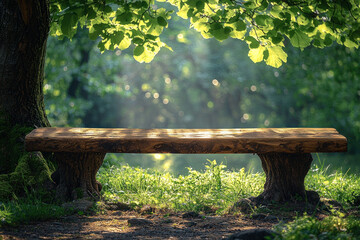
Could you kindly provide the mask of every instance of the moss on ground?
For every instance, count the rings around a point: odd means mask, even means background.
[[[52,164],[45,160],[45,159],[40,152],[36,152],[30,153],[25,151],[24,144],[25,135],[30,132],[32,128],[21,126],[10,126],[3,121],[0,121],[0,196],[0,200],[10,199],[17,195],[20,195],[31,188],[38,188],[45,181],[51,179]]]

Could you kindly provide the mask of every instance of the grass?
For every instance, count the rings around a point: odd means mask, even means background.
[[[360,233],[360,221],[356,219],[350,218],[344,218],[340,216],[330,216],[326,218],[321,221],[313,217],[307,216],[297,217],[294,221],[286,224],[281,224],[277,225],[274,230],[279,234],[275,238],[275,240],[295,240],[312,239],[331,240],[335,239],[338,240],[354,240],[359,239]]]
[[[0,227],[5,226],[15,226],[28,223],[32,221],[41,221],[50,219],[54,219],[58,218],[62,216],[68,215],[73,213],[73,211],[64,208],[54,203],[44,203],[43,199],[39,198],[38,193],[34,192],[32,193],[28,193],[26,198],[13,199],[15,200],[4,202],[0,202]]]
[[[324,161],[320,161],[320,165],[314,165],[307,176],[305,180],[305,185],[307,189],[317,191],[321,197],[335,200],[346,206],[353,203],[360,197],[360,176],[353,174],[344,173],[342,170],[338,170],[332,173],[328,173],[329,166],[325,167]]]
[[[133,168],[126,165],[119,168],[115,167],[100,170],[98,179],[103,185],[103,194],[106,200],[124,202],[133,205],[155,205],[160,208],[168,208],[177,211],[205,211],[216,208],[220,213],[239,199],[253,195],[257,195],[261,192],[265,178],[264,174],[247,172],[243,169],[236,172],[224,171],[225,166],[221,164],[217,164],[215,160],[209,162],[204,172],[195,171],[190,168],[188,170],[188,175],[181,175],[177,177],[169,173],[163,173],[147,169]]]
[[[148,169],[134,168],[127,166],[103,168],[99,171],[98,179],[103,185],[103,195],[106,200],[123,202],[135,206],[140,206],[148,204],[156,206],[160,208],[168,208],[177,211],[205,211],[210,208],[217,209],[217,213],[222,213],[239,199],[257,195],[262,191],[265,180],[265,173],[255,173],[241,169],[238,171],[226,171],[224,165],[218,164],[214,161],[209,161],[205,171],[201,172],[188,168],[188,175],[181,175],[177,177],[169,173],[156,171]],[[360,177],[353,174],[347,174],[339,170],[332,174],[327,173],[327,168],[322,165],[314,165],[306,178],[305,183],[307,189],[317,191],[321,197],[331,199],[340,203],[344,206],[350,206],[360,194]]]
[[[214,212],[222,214],[239,199],[257,195],[262,191],[266,176],[262,173],[255,173],[241,169],[237,171],[228,171],[223,164],[219,164],[214,160],[207,163],[205,171],[198,171],[188,168],[188,174],[176,176],[166,172],[161,172],[149,169],[136,168],[125,165],[118,167],[102,167],[99,171],[97,179],[103,184],[103,197],[106,201],[126,203],[133,207],[140,207],[144,205],[150,205],[156,208],[164,208],[176,211]],[[345,217],[336,213],[331,213],[321,221],[312,216],[302,216],[289,223],[278,225],[275,229],[279,234],[276,239],[353,239],[360,234],[360,221],[350,217]],[[354,208],[354,202],[358,204],[360,197],[360,176],[344,173],[340,170],[330,174],[323,163],[313,166],[305,180],[307,190],[316,190],[321,197],[331,199],[340,203],[348,210],[355,210],[359,216],[359,209]],[[16,225],[36,220],[45,220],[51,218],[55,218],[72,213],[56,204],[45,204],[40,194],[29,193],[26,198],[0,203],[0,226],[9,225]]]

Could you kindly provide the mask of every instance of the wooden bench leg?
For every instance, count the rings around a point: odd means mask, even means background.
[[[266,181],[264,187],[264,192],[257,197],[256,199],[261,202],[265,202],[274,201],[278,202],[287,201],[302,201],[306,200],[308,196],[305,190],[304,181],[305,177],[309,170],[313,159],[310,153],[289,154],[287,153],[268,153],[264,154],[258,154],[261,160],[263,169],[266,175]],[[315,192],[311,192],[312,199]]]
[[[58,164],[58,168],[56,172],[57,177],[53,178],[57,185],[56,190],[56,197],[61,200],[64,201],[79,199],[85,197],[99,197],[101,189],[101,184],[96,181],[96,176],[97,172],[102,164],[106,153],[74,153],[60,152],[55,154],[55,158]]]

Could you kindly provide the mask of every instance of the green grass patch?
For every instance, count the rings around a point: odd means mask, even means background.
[[[49,204],[38,201],[34,201],[27,199],[22,199],[24,200],[12,201],[5,203],[0,203],[0,227],[5,226],[15,226],[21,224],[28,223],[34,221],[41,221],[51,219],[58,218],[65,215],[71,214],[72,212],[58,205],[54,204]]]
[[[7,226],[15,226],[28,223],[34,221],[42,221],[46,220],[60,218],[58,217],[69,215],[74,213],[74,211],[70,209],[65,208],[59,205],[60,203],[54,197],[54,191],[48,191],[39,187],[38,189],[24,189],[25,194],[21,197],[17,197],[14,193],[13,195],[13,199],[11,200],[0,202],[0,227]]]
[[[205,171],[198,171],[188,168],[188,174],[176,176],[167,172],[162,172],[149,169],[135,168],[125,165],[118,167],[111,167],[101,168],[98,175],[98,179],[103,185],[103,195],[106,200],[123,202],[135,206],[141,206],[147,204],[153,205],[159,208],[168,208],[177,211],[205,211],[210,208],[216,209],[218,213],[222,213],[239,199],[257,195],[261,193],[265,181],[265,177],[264,173],[254,173],[243,168],[238,171],[233,171],[225,170],[226,166],[219,164],[214,160],[207,163]],[[332,174],[327,174],[327,169],[322,166],[314,165],[310,171],[305,181],[306,189],[317,191],[321,197],[335,200],[341,203],[344,207],[349,206],[360,196],[360,177],[353,174],[347,174],[339,170]]]
[[[325,167],[324,161],[320,161],[320,165],[313,165],[310,171],[305,180],[305,185],[307,190],[313,190],[319,193],[320,197],[326,198],[338,201],[345,207],[350,205],[354,203],[360,196],[360,178],[358,175],[345,173],[341,170],[338,170],[332,173],[328,173],[329,166]]]
[[[148,169],[134,168],[127,166],[104,168],[100,169],[98,179],[103,185],[103,195],[106,200],[116,201],[128,203],[132,205],[143,205],[147,204],[154,205],[160,208],[168,208],[177,211],[206,211],[209,209],[217,209],[219,213],[226,209],[239,199],[246,197],[257,195],[261,192],[265,178],[264,174],[258,173],[246,172],[244,168],[239,171],[228,171],[224,170],[225,166],[221,164],[217,164],[215,160],[208,163],[205,171],[201,172],[188,168],[188,175],[181,175],[177,177],[169,173],[156,171]]]
[[[297,240],[310,239],[333,240],[333,239],[340,240],[354,240],[359,239],[360,233],[360,221],[356,219],[350,218],[344,218],[340,216],[333,216],[327,217],[320,221],[314,217],[306,216],[302,216],[289,223],[285,224],[280,224],[275,227],[275,231],[280,234],[274,238],[277,240]]]

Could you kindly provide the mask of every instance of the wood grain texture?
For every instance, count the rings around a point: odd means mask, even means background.
[[[125,129],[119,128],[115,129],[105,128],[39,128],[34,130],[26,136],[25,145],[27,151],[60,152],[98,152],[131,153],[270,153],[274,152],[293,153],[332,152],[343,152],[347,150],[347,141],[345,137],[341,135],[333,128],[277,128],[235,129]]]

